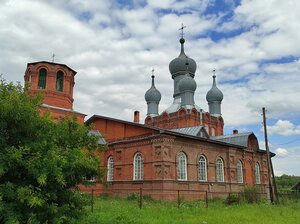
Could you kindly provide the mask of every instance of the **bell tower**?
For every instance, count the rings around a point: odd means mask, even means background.
[[[77,112],[73,111],[73,89],[75,84],[74,79],[77,72],[66,65],[57,63],[44,61],[37,62],[29,63],[28,62],[24,77],[25,83],[29,85],[28,94],[31,95],[41,94],[43,97],[41,108],[42,111],[44,111],[46,107],[51,114],[54,119],[62,118],[71,113],[76,115],[79,119],[79,122],[83,121],[85,115]]]

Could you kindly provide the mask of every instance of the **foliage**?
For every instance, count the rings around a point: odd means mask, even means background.
[[[99,161],[95,155],[99,150],[96,136],[92,136],[88,135],[89,128],[82,125],[77,124],[75,118],[69,118],[55,123],[47,116],[40,116],[38,110],[41,100],[39,96],[34,97],[26,95],[26,90],[19,84],[15,85],[0,78],[0,197],[0,213],[8,223],[68,223],[79,217],[83,208],[85,202],[84,198],[77,189],[78,184],[82,183],[83,176],[91,175],[100,177],[99,165]]]
[[[210,201],[208,208],[205,207],[205,203],[193,202],[185,202],[188,206],[180,206],[179,210],[177,207],[177,202],[149,201],[148,203],[144,204],[142,209],[139,208],[137,203],[126,199],[116,198],[95,198],[94,212],[92,214],[90,207],[86,207],[86,215],[76,223],[81,224],[106,223],[104,224],[117,223],[130,223],[149,224],[153,223],[168,224],[225,224],[229,223],[232,224],[254,224],[252,223],[277,224],[290,224],[299,223],[300,217],[300,202],[292,201],[288,204],[282,205],[272,205],[264,203],[256,204],[244,204],[229,206],[225,206],[222,200]]]
[[[230,193],[225,200],[225,204],[228,205],[233,205],[240,204],[240,198],[238,194],[236,194]]]
[[[277,185],[277,189],[279,193],[287,193],[291,192],[291,188],[298,182],[300,181],[300,177],[298,176],[292,176],[284,174],[285,175],[280,176],[276,176],[275,179]]]
[[[247,186],[243,189],[243,192],[241,194],[242,198],[246,201],[244,202],[251,203],[257,203],[261,201],[261,198],[259,193],[260,193],[259,189],[257,187]]]

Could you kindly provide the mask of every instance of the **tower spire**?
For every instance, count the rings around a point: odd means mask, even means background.
[[[187,27],[183,25],[183,22],[180,29],[179,27],[179,30],[181,30],[181,37],[183,40],[184,36],[184,31],[183,33],[184,28],[185,28]]]

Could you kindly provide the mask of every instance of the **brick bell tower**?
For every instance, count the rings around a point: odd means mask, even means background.
[[[68,115],[69,116],[75,115],[78,119],[78,123],[83,123],[85,115],[81,113],[77,112],[73,110],[73,89],[75,84],[74,79],[77,72],[66,65],[57,63],[44,61],[37,62],[29,63],[28,62],[24,77],[25,83],[29,84],[28,94],[32,95],[41,94],[43,97],[42,104],[40,109],[42,113],[48,111],[54,119],[61,119]]]

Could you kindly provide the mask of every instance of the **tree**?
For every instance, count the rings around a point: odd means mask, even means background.
[[[76,123],[76,118],[69,118],[55,123],[47,116],[41,116],[38,109],[41,102],[41,97],[37,96],[33,97],[26,94],[26,89],[19,84],[15,85],[7,82],[0,77],[0,215],[8,223],[68,223],[77,218],[82,214],[85,198],[80,192],[76,186],[83,183],[83,176],[92,176],[101,177],[101,173],[99,169],[99,161],[98,156],[95,156],[100,150],[97,143],[98,140],[96,136],[88,134],[90,128]]]

